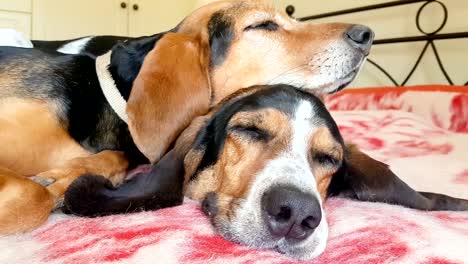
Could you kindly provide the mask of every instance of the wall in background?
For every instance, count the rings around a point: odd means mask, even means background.
[[[31,0],[0,0],[0,28],[7,28],[14,29],[23,33],[25,36],[30,37],[31,35],[31,12],[32,8],[31,5]]]
[[[321,22],[338,21],[364,24],[370,26],[376,33],[376,39],[420,35],[416,27],[415,18],[418,9],[422,4],[416,4],[373,11],[325,19],[317,20],[313,22]],[[374,47],[370,57],[385,68],[400,82],[404,79],[412,67],[424,44],[424,42],[407,44],[392,44]],[[459,40],[444,40],[436,41],[436,45],[448,72],[456,84],[463,84],[468,81],[468,38]],[[393,0],[356,0],[352,1],[334,0],[273,0],[275,4],[282,9],[289,4],[293,4],[296,8],[295,18],[366,5],[388,2]],[[441,33],[468,31],[468,0],[442,0],[449,10],[449,16],[447,24]],[[445,79],[438,68],[434,55],[429,50],[418,69],[407,84],[423,84],[446,83]],[[357,87],[391,85],[387,78],[372,66],[367,63],[360,76],[352,85]],[[421,27],[429,32],[437,28],[442,20],[442,9],[436,4],[431,4],[423,10]]]
[[[24,1],[32,1],[32,38],[37,39],[50,40],[67,39],[90,35],[102,35],[139,36],[149,35],[168,30],[174,27],[189,13],[193,10],[195,0],[80,0],[21,0]],[[7,1],[13,0],[0,0],[0,3]]]
[[[201,6],[209,3],[215,1],[213,0],[196,0],[194,7],[195,8],[197,8]]]

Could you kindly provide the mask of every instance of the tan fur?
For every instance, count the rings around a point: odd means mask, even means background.
[[[21,175],[30,176],[60,166],[69,159],[76,157],[84,157],[91,154],[85,150],[75,141],[71,137],[60,125],[55,113],[52,110],[53,106],[45,102],[24,99],[10,98],[0,100],[0,143],[2,147],[0,154],[0,166],[10,169]]]
[[[13,234],[19,232],[29,231],[43,224],[47,219],[51,211],[55,204],[55,198],[42,186],[5,168],[0,168],[0,234]]]
[[[332,157],[338,161],[342,161],[344,157],[343,150],[342,146],[337,142],[331,134],[328,128],[322,127],[317,130],[314,134],[312,138],[310,143],[311,147],[310,157],[309,159],[312,164],[312,170],[313,174],[316,179],[318,190],[321,197],[324,202],[327,194],[327,190],[333,175],[336,171],[338,167],[330,166],[325,166],[313,160],[313,156],[318,153],[326,154]]]
[[[372,158],[368,155],[359,150],[357,146],[349,143],[345,145],[347,167],[351,177],[355,177],[368,184],[375,187],[385,188],[387,183],[381,179],[386,179],[394,177],[392,172],[387,164],[376,160]],[[356,174],[358,175],[353,175],[353,173]]]
[[[71,182],[84,173],[92,173],[108,177],[115,183],[121,182],[129,165],[121,152],[107,151],[96,154],[92,154],[79,145],[60,125],[55,113],[53,103],[43,101],[14,98],[3,98],[0,103],[0,143],[3,149],[0,153],[0,234],[8,234],[32,230],[46,221],[57,199],[61,198]],[[36,175],[45,179],[54,179],[57,181],[46,188],[24,177]]]
[[[177,140],[175,147],[178,154],[179,152],[181,156],[184,156],[185,171],[185,175],[193,175],[195,172],[197,166],[200,162],[202,157],[202,151],[197,150],[193,150],[189,151],[192,146],[195,139],[202,126],[204,126],[208,119],[210,118],[211,114],[197,118],[192,121],[191,125],[187,127]],[[184,187],[190,179],[186,177],[184,180]]]
[[[62,197],[69,185],[77,178],[82,175],[87,174],[101,175],[107,178],[115,185],[119,184],[124,180],[128,166],[128,162],[123,152],[113,151],[106,150],[86,157],[80,157],[73,159],[67,161],[63,166],[38,174],[37,177],[48,179],[54,179],[57,181],[46,188],[56,197]]]
[[[196,39],[175,33],[168,33],[159,41],[155,47],[146,57],[141,70],[134,84],[128,104],[127,109],[129,117],[129,127],[134,141],[142,153],[153,162],[158,161],[167,150],[170,145],[194,117],[207,113],[209,108],[211,92],[209,88],[206,57],[200,44]]]

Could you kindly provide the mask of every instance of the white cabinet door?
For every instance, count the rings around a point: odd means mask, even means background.
[[[124,36],[128,35],[128,12],[130,7],[127,0],[33,0],[32,25],[32,35],[33,39],[49,40],[56,40],[67,39],[91,35],[117,35]]]
[[[31,0],[0,0],[0,10],[7,11],[27,12],[27,13],[31,12]]]
[[[23,33],[27,37],[31,37],[31,0],[0,0],[0,28],[9,28],[14,29]]]
[[[129,13],[129,35],[135,37],[149,35],[169,30],[173,28],[187,16],[192,10],[195,4],[195,0],[130,0]]]
[[[1,11],[0,9],[0,28],[11,28],[23,33],[26,37],[31,37],[31,18],[30,14],[18,12],[13,12]]]

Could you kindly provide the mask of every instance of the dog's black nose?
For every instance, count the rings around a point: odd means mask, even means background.
[[[321,221],[322,216],[320,204],[317,199],[311,194],[305,193],[293,187],[285,187],[278,186],[267,191],[263,196],[261,201],[262,205],[263,215],[272,235],[279,237],[284,237],[290,239],[303,240],[310,236]]]
[[[374,38],[374,32],[369,28],[365,26],[359,25],[354,25],[348,29],[345,33],[345,38],[351,46],[358,48],[366,54],[368,54],[372,45]]]

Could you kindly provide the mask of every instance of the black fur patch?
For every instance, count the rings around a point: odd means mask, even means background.
[[[127,124],[122,121],[115,113],[108,103],[100,87],[94,68],[94,60],[83,56],[79,57],[73,56],[73,62],[61,69],[59,75],[63,77],[62,90],[68,104],[67,110],[68,130],[71,136],[86,148],[95,152],[99,152],[103,150],[119,150],[124,151],[132,166],[148,162],[147,158],[138,150],[131,137]]]
[[[233,24],[231,19],[227,17],[221,12],[216,12],[211,18],[208,24],[209,40],[211,50],[210,63],[212,67],[220,65],[224,62],[225,59],[234,36],[233,27],[232,29]]]
[[[99,56],[104,54],[113,48],[117,43],[121,43],[124,41],[129,41],[133,39],[134,38],[115,36],[96,36],[91,39],[87,44],[83,52],[83,53],[87,54],[91,54],[95,56]]]
[[[201,208],[203,212],[206,215],[210,217],[214,217],[218,214],[219,210],[218,205],[218,198],[216,193],[214,192],[209,192],[203,201],[201,205]]]
[[[111,191],[115,188],[109,180],[101,176],[91,175],[83,175],[77,179],[70,185],[65,194],[64,203],[64,213],[75,213],[84,216],[95,217],[100,215],[94,212],[99,212],[104,210],[108,210],[108,205],[103,201],[106,201]]]
[[[138,74],[146,56],[154,47],[156,43],[166,32],[147,37],[134,38],[115,36],[97,36],[92,38],[81,53],[83,55],[90,55],[90,57],[94,57],[102,55],[112,49],[113,52],[109,69],[118,89],[124,98],[128,100],[134,80]],[[82,39],[82,38],[63,41],[33,41],[34,46],[39,49],[52,53],[61,47],[71,42]],[[91,64],[89,70],[94,70],[95,66]]]
[[[80,54],[86,54],[94,56],[99,56],[104,54],[110,50],[118,43],[123,41],[133,39],[129,37],[113,36],[93,36],[88,42]],[[40,41],[34,40],[32,41],[34,48],[41,49],[46,51],[53,52],[62,47],[72,42],[80,40],[87,37],[82,37],[82,38],[60,41]]]
[[[153,49],[157,41],[163,37],[165,33],[161,33],[148,37],[144,37],[117,44],[112,50],[111,64],[109,70],[122,96],[127,100],[128,100],[134,82],[141,68],[146,55]]]

